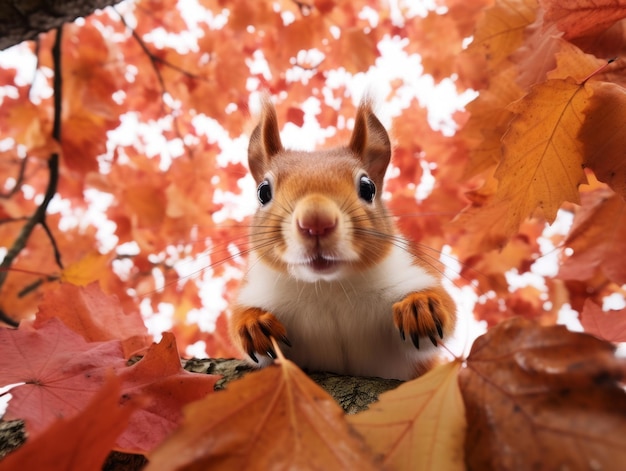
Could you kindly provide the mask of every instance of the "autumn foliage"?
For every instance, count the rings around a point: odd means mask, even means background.
[[[616,357],[614,344],[626,341],[626,310],[610,307],[623,302],[626,279],[626,65],[626,0],[439,0],[434,10],[420,12],[413,2],[401,2],[392,9],[383,1],[203,0],[180,10],[176,1],[136,0],[63,26],[62,36],[52,31],[0,54],[0,255],[0,314],[6,326],[0,329],[0,387],[15,383],[4,420],[25,419],[28,443],[0,461],[0,469],[98,469],[111,449],[147,455],[150,469],[253,469],[307,467],[323,469],[626,469],[623,437],[626,430],[625,361]],[[388,204],[402,229],[457,287],[477,294],[472,315],[490,328],[475,341],[469,354],[383,395],[369,410],[347,418],[333,400],[287,360],[229,385],[225,392],[212,392],[217,377],[185,372],[179,358],[190,346],[203,347],[211,357],[236,355],[226,333],[227,304],[240,278],[247,248],[245,211],[237,210],[252,183],[245,165],[245,139],[252,127],[249,109],[262,88],[273,94],[284,135],[318,124],[327,146],[346,141],[357,101],[354,83],[366,82],[382,93],[380,109],[392,108],[393,168],[386,181]],[[413,79],[428,73],[436,85],[452,84],[459,95],[474,97],[443,126],[433,122]],[[586,333],[574,333],[554,324],[571,309]],[[402,54],[396,71],[383,61],[388,50]],[[432,176],[435,182],[425,190],[419,184]],[[137,364],[126,361],[137,353],[144,356]],[[19,67],[9,58],[19,52]]]

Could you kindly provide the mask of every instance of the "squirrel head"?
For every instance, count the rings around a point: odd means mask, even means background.
[[[263,102],[261,119],[251,136],[248,152],[250,170],[258,185],[258,196],[261,206],[256,215],[252,233],[253,250],[257,247],[265,247],[263,251],[256,250],[261,260],[300,279],[310,281],[338,279],[350,272],[361,271],[376,263],[389,251],[394,230],[381,198],[384,175],[391,158],[391,144],[386,130],[374,114],[369,100],[362,101],[358,108],[353,131],[347,146],[310,152],[287,150],[282,145],[275,108],[267,98]]]

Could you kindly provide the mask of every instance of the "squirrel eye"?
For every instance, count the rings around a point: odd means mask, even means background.
[[[373,181],[367,176],[364,175],[360,177],[359,184],[359,197],[364,200],[370,203],[373,202],[376,192],[376,187]]]
[[[258,185],[257,190],[257,196],[260,203],[264,205],[270,202],[272,198],[272,192],[270,184],[268,180],[264,180]]]

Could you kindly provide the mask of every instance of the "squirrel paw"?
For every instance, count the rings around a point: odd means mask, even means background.
[[[289,346],[292,346],[286,335],[286,330],[282,323],[272,314],[259,308],[248,308],[241,311],[234,313],[234,318],[233,333],[238,340],[242,348],[255,363],[260,363],[254,352],[263,353],[275,360],[277,357],[269,337],[273,337]]]
[[[434,289],[411,293],[392,306],[394,322],[403,340],[409,335],[415,347],[419,349],[419,337],[428,337],[434,345],[438,347],[438,338],[442,338],[454,314],[450,312],[449,296],[440,289]]]

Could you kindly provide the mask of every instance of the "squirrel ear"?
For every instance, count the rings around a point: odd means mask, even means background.
[[[284,150],[280,138],[276,111],[267,94],[263,98],[261,118],[259,123],[254,130],[250,138],[248,149],[248,158],[250,171],[257,182],[263,180],[267,165],[273,156]]]
[[[391,146],[389,137],[387,131],[372,111],[371,101],[366,98],[360,104],[358,108],[353,132],[349,144],[349,148],[362,162],[364,167],[374,181],[380,184],[383,178],[391,157]]]

